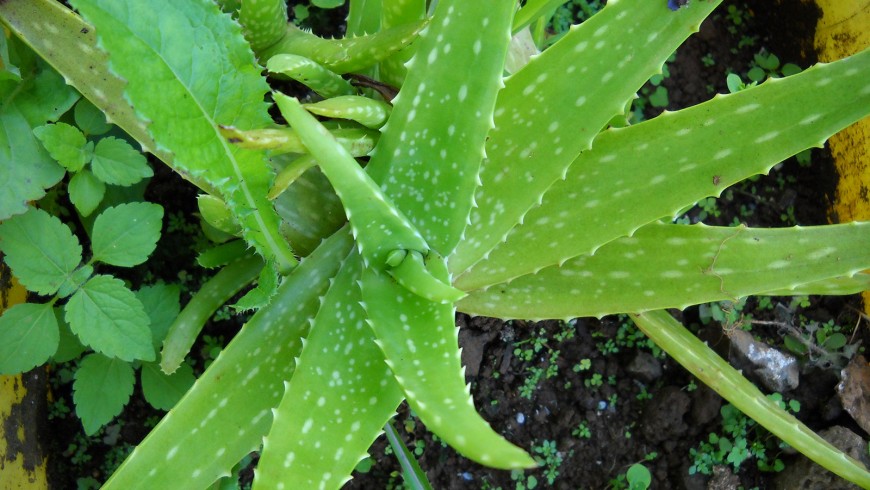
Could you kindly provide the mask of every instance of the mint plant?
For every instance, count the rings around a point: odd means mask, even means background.
[[[626,313],[648,337],[733,405],[821,464],[848,479],[870,486],[870,473],[787,414],[663,310],[754,295],[845,294],[868,289],[867,223],[776,230],[678,225],[669,222],[681,210],[816,144],[870,112],[870,51],[628,127],[608,128],[636,93],[719,2],[693,2],[671,11],[666,2],[614,1],[504,78],[511,34],[544,15],[554,2],[529,2],[514,20],[514,1],[471,2],[440,0],[430,16],[425,2],[351,2],[347,39],[324,41],[287,24],[283,1],[222,2],[229,15],[210,2],[73,0],[82,18],[45,0],[7,0],[0,5],[2,22],[141,144],[208,194],[223,223],[282,277],[281,284],[184,397],[106,483],[106,488],[207,487],[262,444],[255,488],[340,488],[404,398],[437,436],[476,462],[507,470],[535,466],[533,458],[495,433],[474,409],[463,377],[454,322],[455,311],[509,318],[543,319]],[[352,120],[318,120],[297,99],[269,89],[259,66],[273,66],[276,80],[297,57],[322,78],[298,77],[319,93],[335,75],[366,72],[379,84],[400,87],[385,124],[376,133]],[[342,130],[363,132],[374,147],[364,168]],[[367,113],[374,105],[351,98],[341,111]],[[274,101],[288,126],[271,121],[264,98]],[[277,190],[273,177],[293,165]],[[47,24],[57,33],[50,39],[40,34]],[[356,88],[353,96],[381,97]],[[84,53],[91,63],[69,63]]]

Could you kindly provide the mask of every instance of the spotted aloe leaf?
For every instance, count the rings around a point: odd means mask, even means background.
[[[350,233],[338,232],[287,276],[270,304],[257,312],[190,390],[131,454],[105,485],[104,489],[136,489],[175,488],[183,481],[186,488],[205,488],[220,477],[229,475],[231,468],[248,453],[257,449],[272,423],[271,409],[278,405],[284,392],[283,383],[293,375],[296,358],[302,349],[302,338],[308,333],[309,321],[319,309],[321,296],[326,293],[330,280],[337,272],[342,259],[347,255],[352,245]]]
[[[403,396],[380,350],[373,340],[373,333],[365,322],[366,314],[360,303],[360,290],[357,284],[362,267],[360,256],[354,251],[345,261],[338,275],[332,283],[314,320],[292,379],[288,382],[284,396],[275,413],[272,428],[265,440],[253,488],[339,488],[346,482],[357,463],[367,455],[367,449],[393,415]]]
[[[763,229],[677,225],[655,223],[642,227],[633,236],[619,239],[602,246],[595,254],[576,257],[559,266],[554,266],[472,294],[459,303],[460,310],[474,314],[529,319],[593,316],[668,308],[683,308],[695,304],[736,298],[815,283],[839,276],[851,276],[863,269],[870,268],[870,250],[867,246],[867,238],[870,234],[870,222],[803,228]],[[859,279],[854,286],[864,286]]]
[[[285,34],[279,42],[259,53],[261,58],[267,60],[276,55],[283,54],[294,54],[310,59],[336,73],[341,74],[361,71],[374,65],[402,49],[414,40],[426,23],[421,21],[411,24],[407,24],[380,31],[374,34],[340,39],[322,39],[289,23]]]
[[[506,0],[481,2],[464,2],[461,6],[453,1],[440,1],[429,25],[418,41],[414,58],[410,61],[406,81],[395,100],[393,110],[369,164],[369,173],[440,254],[446,257],[455,248],[467,224],[487,132],[491,129],[496,96],[500,88],[510,31],[514,2]],[[456,67],[474,63],[475,77],[469,77]],[[463,116],[457,118],[454,110]]]
[[[454,323],[455,309],[452,305],[432,302],[411,293],[377,270],[369,268],[363,271],[361,284],[362,296],[370,324],[389,366],[409,403],[427,427],[463,455],[485,465],[504,469],[533,467],[537,464],[525,451],[511,444],[491,429],[475,410],[469,388],[465,383],[458,345],[458,330]],[[438,276],[447,277],[446,261],[434,264]]]
[[[827,469],[865,488],[870,488],[870,474],[863,464],[850,457],[823,439],[765,395],[738,371],[690,332],[665,311],[651,311],[646,313],[630,315],[637,326],[659,346],[695,376],[730,402],[737,408],[791,446]]]
[[[417,230],[386,197],[383,192],[353,158],[312,115],[307,112],[296,99],[277,93],[274,98],[282,114],[317,160],[323,172],[331,182],[343,204],[361,256],[366,265],[381,270],[388,269],[391,275],[408,288],[435,301],[448,302],[461,298],[464,294],[451,286],[446,278],[436,279],[426,269],[422,258],[434,253]]]
[[[594,250],[614,238],[627,235],[648,222],[677,214],[681,209],[709,196],[718,196],[727,186],[756,174],[764,173],[784,159],[811,146],[821,146],[826,138],[870,113],[870,49],[850,58],[827,65],[818,65],[792,77],[768,81],[763,85],[731,95],[719,96],[708,102],[623,129],[606,131],[596,138],[594,148],[581,154],[570,168],[565,179],[556,183],[546,194],[541,205],[528,213],[523,222],[490,255],[456,280],[458,287],[468,290],[507,280]]]
[[[220,126],[219,129],[221,133],[229,142],[242,148],[268,150],[272,156],[288,153],[307,153],[308,151],[297,134],[293,131],[286,128],[268,129],[243,130],[230,126]],[[356,127],[339,128],[329,130],[333,137],[355,157],[368,155],[374,146],[377,139],[377,131]]]
[[[287,8],[285,0],[246,0],[240,4],[239,13],[239,21],[244,28],[244,34],[254,51],[258,52],[280,41],[285,33],[287,24]]]
[[[530,209],[538,204],[545,191],[563,175],[580,152],[588,149],[598,133],[614,116],[623,112],[625,104],[651,75],[659,71],[664,62],[718,4],[719,0],[698,2],[676,16],[663,3],[645,0],[621,0],[610,3],[593,17],[570,30],[563,38],[505,81],[505,87],[499,94],[495,112],[495,129],[489,133],[480,179],[482,183],[475,197],[477,208],[472,210],[471,221],[464,238],[450,258],[450,269],[455,275],[465,271],[499,243]]]
[[[112,71],[128,81],[124,91],[157,144],[173,154],[174,165],[193,175],[199,176],[217,189],[243,225],[244,237],[263,255],[285,272],[295,265],[296,259],[278,229],[279,218],[266,197],[271,177],[264,153],[232,147],[219,133],[218,124],[233,125],[242,129],[265,126],[271,122],[264,103],[252,102],[261,100],[268,88],[238,25],[210,1],[173,2],[169,0],[154,2],[118,2],[103,0],[80,0],[73,3],[85,17],[97,27],[99,45],[112,54],[109,62]]]
[[[326,98],[344,95],[351,95],[356,93],[356,89],[344,78],[313,61],[305,57],[293,54],[278,54],[269,59],[266,66],[269,71],[297,81],[305,85],[322,97]]]
[[[382,4],[380,15],[380,28],[385,29],[395,26],[419,22],[426,18],[426,0],[384,0]],[[412,44],[382,61],[378,68],[380,77],[383,82],[396,86],[402,86],[406,72],[405,62],[409,61],[416,49]]]

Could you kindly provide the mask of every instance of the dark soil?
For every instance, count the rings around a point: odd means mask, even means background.
[[[593,489],[610,488],[632,463],[643,462],[653,473],[653,488],[707,488],[709,476],[689,476],[690,452],[712,432],[721,434],[720,397],[702,385],[698,385],[686,371],[652,347],[623,318],[579,319],[569,322],[508,322],[459,314],[460,340],[476,406],[499,434],[545,460],[545,446],[556,448],[542,469],[523,473],[494,470],[472,463],[435,439],[403,403],[395,423],[436,489],[532,488],[532,476],[538,488]],[[710,99],[715,92],[727,92],[725,77],[729,71],[745,75],[755,54],[764,49],[804,68],[815,62],[809,43],[817,13],[800,1],[728,0],[679,51],[663,84],[668,90],[671,111]],[[837,178],[826,151],[814,149],[810,166],[801,166],[792,159],[767,176],[744,183],[725,193],[716,205],[718,215],[697,208],[688,213],[689,219],[723,226],[739,222],[752,226],[824,225]],[[146,433],[161,414],[144,403],[138,390],[120,418],[94,438],[85,438],[74,415],[57,414],[52,423],[55,439],[53,452],[75,461],[75,473],[67,467],[55,471],[55,488],[76,488],[76,478],[89,477],[102,482],[114,466]],[[834,389],[838,377],[830,369],[802,376],[800,388],[783,396],[801,400],[800,418],[816,431],[835,424],[846,425],[865,437],[839,406]],[[193,291],[202,280],[193,264],[195,244],[190,243],[188,232],[167,230],[159,248],[170,252],[154,260],[164,264],[154,278],[188,283]],[[192,217],[196,210],[193,190],[170,171],[158,170],[148,191],[148,199],[161,203],[180,220]],[[357,473],[347,489],[402,488],[400,470],[383,437],[371,448],[372,466]],[[838,325],[856,325],[856,298],[812,298],[811,306],[795,311],[816,322],[833,319]],[[674,314],[727,357],[728,343],[720,323],[702,321],[698,307]],[[751,459],[742,464],[736,475],[742,488],[772,488],[771,474],[759,471]],[[72,408],[69,371],[60,368],[53,384],[54,396]],[[212,322],[204,334],[228,340],[238,328],[238,319]],[[783,340],[777,329],[753,325],[752,334],[780,346]],[[773,319],[771,311],[758,309],[758,301],[750,299],[742,311],[758,319]],[[193,350],[202,354],[198,369],[207,361],[209,347],[201,341]],[[862,327],[853,340],[870,343],[868,329]],[[728,13],[732,7],[741,13],[739,27]],[[654,117],[660,110],[649,108],[645,117]],[[774,298],[774,302],[789,305],[789,298]],[[781,454],[787,465],[795,457]],[[527,381],[540,372],[538,383]]]

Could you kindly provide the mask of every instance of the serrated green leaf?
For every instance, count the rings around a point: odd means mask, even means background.
[[[624,112],[625,103],[663,64],[679,45],[697,29],[697,25],[716,7],[720,0],[698,2],[676,15],[663,12],[659,3],[646,0],[622,0],[611,3],[586,21],[574,27],[562,38],[505,81],[505,87],[499,93],[494,115],[495,127],[487,136],[486,155],[480,174],[481,183],[475,196],[476,203],[463,239],[450,259],[450,270],[457,276],[485,256],[519,223],[527,223],[526,213],[535,208],[546,191],[563,177],[579,154],[593,146],[592,141],[613,117]],[[655,155],[664,155],[665,151],[655,150]]]
[[[52,157],[68,170],[72,172],[79,172],[92,157],[87,147],[87,141],[84,135],[78,128],[62,122],[40,126],[34,129],[34,133]]]
[[[195,378],[192,368],[187,364],[183,364],[171,375],[164,374],[157,363],[143,363],[141,369],[141,381],[143,394],[148,403],[159,410],[170,410],[194,384]]]
[[[870,49],[849,58],[825,65],[818,65],[792,77],[770,80],[762,85],[733,94],[719,96],[705,103],[622,129],[606,130],[596,137],[594,147],[577,157],[564,177],[549,188],[537,207],[528,212],[521,224],[514,227],[502,243],[471,269],[455,279],[457,287],[468,290],[504,281],[594,250],[610,240],[630,234],[641,226],[663,217],[673,217],[683,208],[709,196],[718,196],[727,186],[756,174],[764,173],[784,159],[812,145],[821,145],[825,139],[870,113],[870,91],[863,90],[866,76],[870,71]]]
[[[382,185],[385,193],[420,232],[432,248],[444,256],[450,255],[467,224],[488,131],[493,127],[492,115],[502,81],[504,62],[510,38],[510,23],[515,6],[513,2],[442,2],[438,6],[431,22],[417,43],[417,52],[409,64],[405,84],[393,102],[394,108],[367,168],[373,179]],[[456,68],[469,63],[474,65],[475,77],[468,77]],[[455,117],[457,112],[467,117]]]
[[[259,309],[267,305],[277,290],[278,282],[278,275],[272,267],[264,267],[260,273],[257,286],[249,291],[231,307],[239,311],[250,311]]]
[[[130,267],[145,262],[154,249],[159,238],[162,224],[163,210],[160,205],[152,203],[128,203],[106,209],[96,219],[93,227],[92,238],[93,260],[119,266]]]
[[[335,8],[343,5],[345,0],[312,0],[312,4],[317,7],[327,9]]]
[[[73,386],[73,398],[77,415],[82,421],[86,434],[92,435],[121,412],[132,394],[135,382],[134,372],[129,363],[117,359],[113,359],[94,353],[84,358],[76,371]]]
[[[52,357],[52,361],[56,363],[67,362],[79,357],[87,348],[81,343],[76,335],[72,331],[64,318],[64,313],[62,307],[54,307],[54,313],[59,326],[59,344],[57,350]]]
[[[173,284],[161,284],[145,286],[135,292],[136,296],[141,302],[150,320],[150,326],[152,334],[152,343],[156,350],[163,341],[173,321],[178,317],[180,309],[180,286]]]
[[[14,215],[23,213],[27,210],[28,202],[36,200],[45,195],[45,189],[58,183],[65,176],[65,171],[48,153],[36,138],[22,113],[12,104],[0,106],[0,222]]]
[[[72,294],[83,284],[90,278],[94,271],[93,266],[85,264],[76,269],[60,287],[57,292],[58,297],[64,298]]]
[[[64,79],[42,61],[36,58],[33,53],[13,36],[8,45],[10,52],[16,54],[20,65],[24,66],[25,78],[18,82],[14,80],[3,80],[0,84],[0,126],[0,221],[25,212],[29,201],[37,200],[45,195],[45,189],[59,182],[64,174],[63,168],[52,158],[33,134],[33,128],[58,119],[77,100],[78,94],[64,83]]]
[[[94,176],[94,174],[87,170],[81,170],[73,175],[68,186],[68,191],[70,200],[82,216],[88,216],[95,210],[102,200],[104,196],[106,188],[105,183]]]
[[[279,229],[279,217],[266,197],[272,177],[264,152],[240,149],[229,144],[219,133],[219,124],[247,129],[270,126],[271,122],[263,98],[268,87],[238,25],[212,2],[203,0],[181,2],[158,0],[146,3],[123,3],[106,0],[80,0],[72,2],[84,17],[95,25],[100,44],[111,53],[111,68],[128,81],[124,93],[148,124],[148,131],[161,146],[172,152],[174,165],[182,171],[197,176],[216,188],[241,222],[246,239],[267,259],[276,261],[284,273],[298,263]]]
[[[705,343],[700,340],[665,311],[658,310],[630,315],[637,326],[660,347],[706,385],[714,390],[734,406],[778,437],[825,468],[865,488],[870,487],[870,474],[861,463],[847,455],[819,436],[772,400],[763,394],[760,390]]]
[[[65,317],[72,330],[84,344],[109,357],[115,357],[127,361],[138,359],[151,361],[155,359],[155,352],[152,343],[152,335],[149,327],[150,321],[142,304],[120,279],[104,275],[96,275],[85,284],[70,299],[65,307]]]
[[[284,36],[279,42],[259,53],[261,59],[268,59],[279,54],[290,54],[299,55],[310,59],[338,74],[361,72],[396,53],[411,43],[426,24],[422,21],[381,30],[373,34],[339,39],[322,39],[289,23]]]
[[[7,375],[24,372],[47,361],[58,348],[59,334],[57,321],[51,304],[22,303],[13,306],[0,316],[0,374]]]
[[[100,140],[96,145],[91,163],[91,168],[93,172],[99,179],[108,184],[124,186],[131,185],[153,175],[153,171],[147,163],[146,157],[124,140],[112,137],[107,137]]]
[[[286,386],[281,402],[276,409],[271,430],[266,438],[255,481],[256,488],[297,488],[339,488],[348,480],[355,465],[367,455],[366,451],[402,400],[402,393],[384,362],[383,355],[375,343],[372,332],[365,323],[365,313],[360,304],[360,291],[356,285],[363,260],[354,252],[343,261],[342,267],[324,298],[298,360],[296,370]],[[331,414],[329,418],[318,417],[322,412]],[[317,451],[310,450],[311,446],[320,443]]]
[[[86,136],[94,136],[103,134],[109,131],[113,126],[106,121],[106,115],[88,100],[83,98],[75,105],[74,112],[74,117],[76,125]]]
[[[174,488],[181,480],[188,488],[205,488],[221,476],[228,474],[234,465],[246,455],[259,447],[272,422],[271,411],[281,400],[283,382],[294,375],[294,359],[301,351],[301,338],[307,334],[310,319],[315,315],[320,305],[319,298],[328,288],[329,280],[337,271],[341,258],[347,256],[352,244],[350,233],[345,230],[331,237],[284,280],[274,301],[267,307],[258,311],[199,379],[192,389],[171,411],[112,476],[103,488],[124,490],[166,488]]]
[[[54,294],[69,278],[81,261],[81,246],[68,227],[62,224],[59,219],[50,215],[46,212],[35,208],[31,208],[28,212],[5,221],[0,226],[0,250],[6,255],[5,262],[28,290],[44,295]]]
[[[455,310],[451,304],[433,303],[404,289],[384,273],[369,268],[363,271],[360,287],[369,324],[374,332],[387,364],[393,372],[410,405],[428,428],[466,457],[489,466],[506,469],[535,467],[536,463],[526,452],[510,443],[490,428],[474,408],[473,401],[465,382],[458,344],[458,330],[455,325]],[[448,276],[446,262],[433,263],[434,274],[442,278]]]
[[[867,246],[870,222],[855,222],[841,225],[768,229],[716,227],[654,223],[641,228],[631,237],[621,238],[599,248],[594,255],[584,255],[528,275],[472,293],[457,305],[462,311],[473,314],[532,319],[591,316],[666,308],[684,308],[690,305],[737,298],[776,290],[788,295],[788,290],[839,276],[850,276],[870,266],[870,250]]]
[[[244,287],[256,278],[264,265],[259,255],[232,262],[203,284],[172,323],[164,339],[161,354],[161,367],[164,372],[171,374],[181,364],[193,345],[203,326],[219,307],[228,301]]]

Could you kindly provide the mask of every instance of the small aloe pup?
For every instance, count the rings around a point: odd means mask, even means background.
[[[506,78],[503,73],[512,31],[531,21],[553,2],[528,2],[515,19],[512,0],[440,0],[428,20],[425,1],[351,2],[350,31],[415,21],[426,25],[412,44],[401,35],[386,59],[371,54],[389,31],[334,43],[308,38],[290,41],[273,2],[243,2],[238,22],[208,1],[77,0],[72,3],[97,32],[88,49],[105,51],[102,73],[113,76],[130,106],[129,131],[226,206],[246,241],[286,275],[269,303],[259,310],[214,363],[106,483],[106,488],[206,488],[251,451],[262,448],[254,488],[340,488],[404,398],[431,430],[465,456],[498,469],[534,466],[532,458],[494,432],[474,410],[461,366],[454,317],[455,310],[506,318],[555,318],[629,312],[641,328],[690,371],[802,453],[849,480],[870,487],[870,473],[790,417],[662,310],[755,294],[846,294],[868,289],[870,223],[772,230],[675,225],[669,219],[683,209],[814,145],[870,113],[870,51],[626,128],[603,130],[642,85],[720,2],[696,2],[672,12],[664,1],[616,0]],[[272,95],[289,128],[270,123],[262,99],[269,92],[257,72],[254,55],[277,77],[293,76],[298,66],[310,66],[323,77],[297,76],[330,97],[346,93],[322,91],[349,67],[401,86],[385,124],[375,133],[354,118],[319,121],[291,96]],[[14,22],[21,0],[0,3],[0,17],[50,62],[59,55],[40,43],[29,22]],[[278,219],[293,230],[292,250],[304,234],[315,244],[298,265],[280,259]],[[107,81],[54,61],[59,70],[106,112],[113,106],[92,89]],[[346,130],[358,131],[372,147],[365,169],[357,164]],[[340,204],[349,223],[320,228],[321,209]],[[341,100],[346,106],[329,117],[367,112],[373,104]],[[325,182],[336,191],[308,192]],[[269,162],[283,178],[274,186]],[[395,60],[410,56],[403,71]],[[270,162],[263,148],[275,148]],[[190,57],[194,45],[203,56]]]

